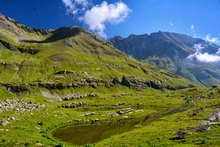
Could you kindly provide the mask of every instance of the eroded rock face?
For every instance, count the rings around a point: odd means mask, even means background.
[[[74,83],[67,84],[59,83],[39,83],[38,86],[44,88],[48,89],[49,90],[53,90],[57,89],[60,90],[70,88],[80,88],[89,87],[96,88],[100,86],[101,87],[105,87],[109,88],[114,86],[114,85],[111,80],[106,80],[91,78],[84,78],[79,80]]]
[[[8,91],[15,92],[13,93],[18,93],[22,92],[29,91],[28,87],[27,87],[23,85],[14,85],[10,84],[0,83],[0,85],[6,87]]]
[[[22,53],[27,53],[33,55],[37,54],[39,51],[40,50],[35,49],[31,49],[25,48],[17,47],[9,43],[2,40],[0,40],[0,42],[3,46],[9,50],[14,51],[18,51]]]
[[[173,87],[165,84],[161,81],[153,80],[149,80],[147,81],[143,79],[139,79],[135,77],[123,77],[121,83],[121,84],[130,88],[132,88],[136,90],[142,90],[146,88],[163,89],[173,90],[177,90],[187,88],[191,88],[195,86],[191,85],[190,85],[186,87],[183,86]]]
[[[81,99],[89,97],[93,97],[97,96],[96,94],[92,93],[79,94],[75,93],[70,94],[63,96],[64,95],[53,94],[49,92],[42,92],[42,96],[43,96],[51,99],[47,101],[50,102],[55,102],[64,101],[68,101],[72,100]]]

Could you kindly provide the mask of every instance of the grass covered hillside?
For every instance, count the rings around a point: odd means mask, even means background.
[[[199,87],[191,82],[166,71],[138,61],[122,53],[107,42],[94,35],[89,32],[77,27],[65,27],[54,30],[42,30],[30,28],[2,15],[0,17],[0,146],[4,147],[49,146],[53,147],[70,146],[84,146],[88,147],[97,146],[127,147],[170,146],[196,146],[200,145],[209,146],[218,146],[220,142],[218,134],[220,130],[217,120],[219,116],[217,114],[220,100],[218,99],[220,90],[218,87],[210,89],[199,89]],[[214,112],[214,116],[208,121],[208,116]]]

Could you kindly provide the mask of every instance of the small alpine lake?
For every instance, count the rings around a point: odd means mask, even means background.
[[[69,126],[63,127],[57,129],[52,132],[52,136],[56,139],[60,141],[69,143],[74,145],[78,145],[93,144],[108,138],[112,136],[124,133],[133,130],[133,129],[143,127],[149,125],[151,122],[160,120],[160,118],[177,113],[186,111],[191,107],[189,106],[184,105],[179,108],[175,109],[172,109],[163,113],[154,113],[149,115],[143,115],[143,114],[137,117],[133,117],[123,118],[117,120],[107,121],[99,121],[95,123],[91,124],[74,124]]]

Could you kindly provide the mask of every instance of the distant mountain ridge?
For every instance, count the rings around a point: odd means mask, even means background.
[[[198,38],[194,38],[190,36],[182,34],[165,32],[156,32],[158,33],[153,33],[149,35],[148,34],[140,35],[130,35],[129,37],[125,38],[118,36],[111,39],[110,40],[114,46],[115,46],[124,52],[135,57],[139,59],[145,59],[146,57],[153,56],[161,56],[166,57],[168,56],[173,58],[173,57],[177,56],[182,58],[186,58],[189,55],[195,52],[194,47],[195,44],[201,44],[206,48],[202,51],[210,53],[214,53],[218,51],[219,46],[215,45],[216,44],[211,44],[204,40]],[[136,46],[138,43],[138,47]]]
[[[220,70],[213,65],[207,63],[203,63],[195,61],[190,61],[186,59],[189,55],[193,54],[197,51],[194,46],[197,44],[199,44],[204,48],[200,51],[204,53],[214,54],[218,51],[220,47],[218,45],[211,43],[199,38],[195,38],[188,35],[180,34],[176,33],[164,32],[158,31],[160,32],[153,33],[149,35],[148,34],[140,35],[131,35],[125,38],[118,36],[109,40],[115,47],[128,54],[140,60],[143,60],[149,62],[154,65],[158,67],[167,69],[177,74],[194,81],[195,82],[200,83],[206,86],[211,86],[220,84]]]

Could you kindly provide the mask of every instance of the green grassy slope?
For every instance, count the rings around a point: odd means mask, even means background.
[[[188,135],[183,142],[169,139],[176,136],[176,131],[190,127],[197,126],[199,121],[207,118],[209,114],[214,111],[218,107],[219,99],[219,88],[207,89],[182,89],[188,87],[197,86],[189,81],[161,69],[155,68],[148,64],[142,63],[132,58],[125,55],[106,42],[86,31],[76,27],[70,28],[63,28],[53,31],[35,30],[19,24],[1,15],[0,24],[0,29],[5,31],[0,31],[0,141],[0,146],[6,147],[39,146],[76,146],[70,142],[63,142],[53,136],[54,131],[59,128],[71,125],[93,124],[98,125],[100,124],[102,129],[107,129],[106,134],[107,138],[100,138],[94,135],[94,130],[87,132],[84,139],[79,138],[75,141],[83,140],[84,142],[82,146],[112,146],[116,147],[133,146],[174,146],[179,145],[186,146],[190,145],[195,146],[199,143],[203,143],[209,145],[219,145],[217,140],[211,141],[206,138],[208,136],[214,136],[219,132],[219,127],[214,127],[211,132],[205,132],[201,133],[185,130]],[[112,130],[101,126],[105,122],[116,122],[120,124],[124,122],[130,127],[126,127]],[[199,108],[203,108],[203,112],[193,117],[189,115]],[[85,137],[94,136],[91,143]],[[64,108],[72,104],[76,108]],[[84,133],[75,135],[81,136],[85,135]],[[123,112],[129,110],[129,113]]]

